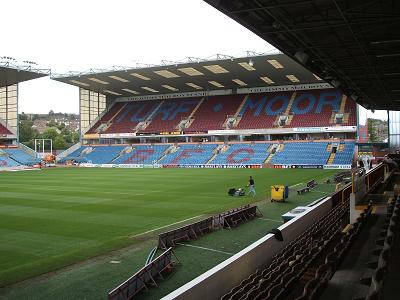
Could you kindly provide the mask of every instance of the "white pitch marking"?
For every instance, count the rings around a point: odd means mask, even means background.
[[[109,262],[112,264],[119,264],[122,262],[118,260],[113,260]]]
[[[301,183],[303,182],[299,183],[298,183],[294,185],[288,187],[290,188],[295,187],[304,183]]]
[[[197,218],[203,215],[199,215],[197,216],[196,216],[183,220],[170,224],[168,224],[164,226],[159,227],[151,230],[131,236],[129,237],[132,238],[139,236],[156,231],[161,229],[175,225],[181,223]]]
[[[263,218],[259,217],[258,219],[264,220],[267,221],[272,221],[281,223],[284,221],[278,220],[276,220],[267,218]]]
[[[198,246],[186,244],[180,243],[176,243],[179,245],[195,248],[196,248],[209,251],[221,253],[229,255],[234,255],[234,253],[227,252],[214,249],[205,247]]]

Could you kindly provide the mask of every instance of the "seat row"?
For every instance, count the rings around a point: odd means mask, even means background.
[[[338,205],[325,216],[316,222],[295,240],[291,242],[281,251],[272,258],[272,263],[261,271],[257,271],[244,280],[237,286],[231,289],[232,290],[220,298],[224,300],[231,299],[280,299],[284,298],[291,289],[298,281],[307,268],[332,239],[341,230],[341,220],[348,211],[347,203]]]
[[[71,160],[78,162],[89,162],[97,164],[147,164],[186,165],[198,164],[223,165],[260,165],[265,163],[271,154],[269,150],[271,143],[252,143],[248,144],[240,143],[235,143],[223,146],[219,144],[184,144],[174,145],[170,144],[154,145],[149,144],[126,146],[115,145],[101,146],[83,146],[71,153],[59,162]],[[294,142],[292,143],[286,143],[284,149],[275,153],[269,163],[274,164],[289,164],[322,165],[326,164],[331,152],[326,150],[328,143],[324,142]],[[338,161],[334,162],[336,164],[351,164],[355,145],[348,142],[345,147],[348,149],[346,158],[342,158]]]
[[[371,282],[368,294],[366,295],[365,300],[369,300],[382,299],[383,287],[384,282],[387,275],[388,267],[390,262],[391,256],[395,243],[398,243],[399,239],[399,228],[400,222],[399,218],[400,208],[400,198],[398,198],[395,204],[394,200],[389,207],[384,224],[380,235],[384,238],[376,240],[376,244],[381,247],[378,253],[379,257],[377,262],[377,266],[373,273],[371,278]]]
[[[348,114],[350,118],[340,125],[349,126],[356,126],[356,121],[352,114],[355,110],[356,105],[354,101],[342,95],[339,90],[329,89],[320,90],[308,90],[291,92],[264,93],[244,95],[232,95],[214,96],[193,98],[144,101],[116,102],[92,127],[87,133],[130,133],[138,131],[144,133],[155,133],[177,131],[192,132],[214,130],[223,130],[228,128],[243,129],[258,129],[282,127],[315,127],[336,126],[331,117],[336,113]],[[277,118],[281,115],[290,116],[290,122],[283,125],[277,123]],[[228,116],[236,119],[231,128],[227,124]],[[178,128],[179,123],[185,119],[189,121],[184,127]],[[140,129],[136,126],[142,122],[146,122],[146,126]]]
[[[315,299],[319,299],[323,291],[331,278],[340,264],[362,228],[365,224],[372,211],[372,203],[370,202],[368,206],[353,225],[341,238],[336,244],[331,247],[331,249],[325,257],[322,264],[318,266],[314,277],[305,283],[302,294],[294,299],[296,300]]]

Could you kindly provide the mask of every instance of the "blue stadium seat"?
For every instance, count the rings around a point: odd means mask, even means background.
[[[170,145],[136,145],[138,146],[133,146],[133,150],[129,153],[127,153],[116,159],[113,163],[118,164],[153,164],[162,156],[165,151]]]
[[[22,149],[18,148],[10,148],[6,149],[3,149],[3,151],[7,153],[11,158],[19,163],[19,164],[28,166],[36,164],[40,162],[41,160],[31,155]]]
[[[355,147],[355,143],[353,142],[345,142],[340,144],[344,144],[345,146],[343,151],[337,151],[337,152],[333,161],[333,164],[343,165],[347,165],[352,164],[354,153]]]
[[[233,144],[224,152],[217,155],[217,157],[210,163],[215,165],[222,164],[237,164],[241,165],[254,164],[263,164],[269,155],[268,149],[270,145],[269,143],[259,143],[255,144]]]
[[[21,164],[10,158],[6,156],[0,156],[0,168],[9,167],[16,167],[21,165]]]
[[[330,152],[326,150],[328,143],[326,142],[290,142],[285,144],[283,151],[276,152],[272,158],[270,162],[271,164],[294,165],[322,165],[326,164],[328,159],[330,155]]]
[[[179,145],[179,149],[175,152],[170,154],[163,158],[160,162],[162,164],[206,164],[210,158],[214,155],[213,150],[219,145],[215,144],[190,144],[186,145]]]

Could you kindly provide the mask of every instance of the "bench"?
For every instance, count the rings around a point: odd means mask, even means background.
[[[309,188],[315,188],[313,187],[317,186],[317,182],[314,180],[310,180],[312,181],[307,182],[306,186]]]
[[[297,192],[299,195],[310,191],[310,188],[308,187],[307,187],[297,190]]]

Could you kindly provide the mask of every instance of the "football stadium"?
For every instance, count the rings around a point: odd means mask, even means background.
[[[28,64],[18,64],[2,56],[0,63],[0,299],[371,299],[397,299],[400,262],[400,187],[399,40],[398,36],[400,5],[393,1],[241,1],[204,1],[280,50],[266,53],[249,52],[244,56],[217,55],[207,59],[189,58],[179,62],[55,74]],[[64,151],[55,154],[51,141],[38,140],[33,150],[20,142],[18,123],[19,86],[23,82],[50,76],[52,80],[79,88],[80,141]],[[389,136],[386,143],[365,143],[366,128],[360,125],[360,108],[387,111]]]

